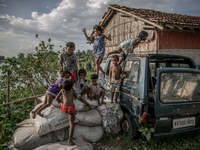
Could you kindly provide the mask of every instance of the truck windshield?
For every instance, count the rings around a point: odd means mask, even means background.
[[[167,103],[176,102],[198,101],[200,100],[200,74],[184,72],[181,72],[177,73],[163,73],[161,74],[160,91],[160,98],[161,102]]]

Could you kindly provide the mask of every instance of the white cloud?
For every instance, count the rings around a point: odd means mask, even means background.
[[[2,4],[0,4],[0,6],[6,7],[8,5]]]
[[[6,39],[12,38],[12,41],[15,42],[15,47],[12,48],[18,51],[8,54],[5,53],[12,49],[10,46],[4,52],[5,56],[17,55],[18,52],[29,52],[34,50],[34,47],[29,45],[35,45],[35,41],[34,37],[37,32],[40,36],[44,37],[44,40],[50,38],[54,39],[53,44],[57,45],[58,48],[61,45],[65,46],[65,41],[76,41],[77,43],[76,49],[91,49],[93,46],[86,44],[86,39],[82,32],[82,28],[86,28],[88,34],[90,34],[94,25],[99,23],[102,19],[103,14],[108,10],[109,4],[117,4],[137,8],[143,8],[152,9],[169,12],[173,10],[173,6],[176,4],[177,0],[167,0],[163,1],[157,0],[128,0],[124,1],[118,0],[80,0],[64,0],[58,3],[56,8],[52,9],[50,13],[41,15],[35,10],[31,15],[32,19],[24,19],[20,17],[10,16],[5,14],[0,16],[0,39],[6,46],[9,45],[4,43]],[[4,49],[0,47],[1,53]],[[17,38],[21,40],[13,40]],[[49,8],[48,6],[45,7]]]

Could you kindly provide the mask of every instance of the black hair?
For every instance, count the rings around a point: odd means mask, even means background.
[[[65,71],[61,71],[61,69],[59,72],[62,78],[63,77],[65,77],[68,73],[70,76],[70,72],[66,70]]]
[[[138,36],[141,40],[145,40],[145,36],[148,36],[148,32],[144,31],[142,31],[138,34],[140,35]]]
[[[83,74],[87,75],[86,74],[86,70],[84,69],[80,69],[78,75]]]
[[[62,84],[62,88],[66,90],[70,90],[72,88],[73,84],[71,80],[69,79],[67,79],[63,81]]]
[[[75,48],[75,44],[72,42],[68,42],[66,45],[66,49],[68,47]]]
[[[91,79],[98,79],[98,75],[96,74],[92,74],[91,77]]]
[[[102,27],[99,25],[95,25],[93,29],[94,31],[94,29],[101,32],[102,34],[103,30]]]
[[[112,55],[112,58],[116,58],[119,62],[119,56],[117,55]]]

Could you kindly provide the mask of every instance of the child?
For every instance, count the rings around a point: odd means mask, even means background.
[[[126,79],[126,75],[122,72],[122,67],[118,64],[119,58],[117,55],[113,55],[111,60],[113,64],[112,68],[111,66],[110,68],[110,72],[109,74],[111,89],[110,88],[111,94],[111,103],[113,103],[113,100],[114,92],[116,92],[115,99],[115,103],[119,103],[117,101],[117,99],[119,92],[121,84],[121,80],[120,75],[122,74]]]
[[[72,42],[68,42],[66,45],[66,51],[63,52],[59,55],[60,69],[61,72],[67,70],[71,73],[70,74],[73,84],[76,80],[77,73],[78,67],[78,59],[76,55],[74,54],[75,48],[75,44]]]
[[[107,92],[109,91],[105,89],[101,84],[102,83],[97,83],[98,78],[97,74],[92,74],[91,77],[92,83],[88,86],[90,89],[92,93],[91,95],[91,99],[95,98],[96,99],[97,99],[99,107],[100,106],[103,104],[106,104],[104,101],[105,90]],[[102,97],[102,102],[100,103],[99,99],[101,95]],[[100,93],[100,89],[101,87],[102,91]]]
[[[89,40],[94,39],[93,52],[93,56],[95,57],[96,69],[96,74],[99,75],[99,70],[101,71],[103,75],[103,80],[105,76],[105,73],[102,68],[101,68],[99,64],[101,59],[104,57],[105,49],[105,42],[104,40],[105,38],[111,41],[111,36],[109,33],[108,37],[102,33],[103,31],[103,30],[100,25],[95,25],[93,29],[94,30],[94,34],[89,37],[88,37],[86,33],[86,29],[85,28],[81,31],[85,34],[86,39]]]
[[[68,143],[72,144],[70,145],[75,145],[75,144],[72,140],[74,130],[74,126],[75,114],[77,113],[75,109],[74,103],[73,102],[74,92],[72,88],[73,83],[72,82],[71,80],[65,80],[64,82],[63,80],[62,87],[63,89],[60,91],[56,97],[56,100],[59,102],[61,102],[59,98],[60,98],[61,94],[63,99],[62,101],[61,110],[61,111],[65,113],[68,113],[69,119],[69,123],[70,127],[69,132],[69,136]]]
[[[87,96],[89,99],[90,95],[89,96],[90,92],[88,88],[88,86],[87,79],[85,79],[86,75],[86,70],[84,69],[80,69],[78,74],[78,78],[76,83],[75,84],[74,88],[76,97],[82,101],[84,103],[89,106],[89,109],[92,109],[91,106],[82,96],[84,93],[87,93]]]
[[[43,104],[34,111],[32,111],[32,116],[33,120],[35,118],[35,114],[40,115],[38,116],[43,117],[43,114],[41,114],[41,111],[50,106],[52,102],[53,98],[55,98],[59,92],[60,91],[63,80],[69,79],[70,75],[70,72],[68,71],[65,71],[61,72],[61,79],[56,80],[52,85],[50,85],[46,93],[45,100]]]
[[[144,31],[142,31],[140,32],[138,37],[132,38],[122,42],[123,43],[119,44],[119,49],[108,53],[106,56],[107,57],[112,54],[114,54],[121,53],[121,57],[122,56],[119,61],[118,64],[120,65],[125,58],[129,53],[132,54],[134,54],[134,48],[138,47],[138,46],[141,41],[145,41],[146,40],[148,36],[148,32]],[[154,37],[155,37],[155,33],[152,39],[152,41]],[[125,53],[126,50],[126,55]]]

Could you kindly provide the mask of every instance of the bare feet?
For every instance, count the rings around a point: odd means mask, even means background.
[[[98,105],[101,106],[103,104],[99,102],[98,101]]]
[[[32,113],[32,117],[34,120],[35,116],[35,112],[34,111],[30,112]]]
[[[91,111],[92,109],[92,108],[90,104],[88,106]]]
[[[113,103],[113,101],[110,102]]]
[[[117,100],[115,100],[115,103],[118,104]]]
[[[45,116],[44,115],[40,113],[35,113],[41,117]]]
[[[75,144],[72,140],[68,140],[68,143],[72,144],[70,145],[75,145]]]
[[[103,101],[102,104],[106,104],[107,103]]]

